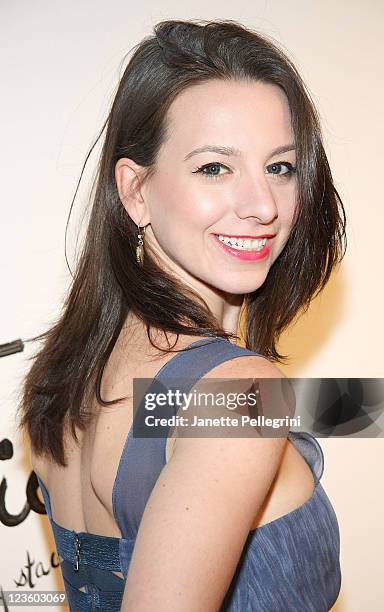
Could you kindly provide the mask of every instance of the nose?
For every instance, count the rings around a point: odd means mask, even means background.
[[[275,198],[267,181],[265,175],[248,175],[240,180],[239,188],[236,194],[236,202],[235,211],[238,217],[242,219],[254,217],[262,224],[271,224],[278,215],[278,211]]]

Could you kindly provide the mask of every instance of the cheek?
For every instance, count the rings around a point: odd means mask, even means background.
[[[284,196],[279,199],[278,210],[280,222],[280,226],[288,231],[289,231],[292,225],[295,211],[297,196],[297,191],[294,185]]]
[[[168,182],[164,179],[155,186],[152,192],[150,211],[151,221],[154,231],[159,230],[168,233],[176,233],[192,237],[191,228],[203,232],[215,223],[220,214],[220,201],[218,197],[192,184],[183,182],[179,183],[169,178]]]
[[[281,228],[289,232],[292,226],[293,222],[294,210],[294,206],[292,205],[284,208],[280,210],[279,215]]]

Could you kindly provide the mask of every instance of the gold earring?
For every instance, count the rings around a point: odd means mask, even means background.
[[[143,233],[140,232],[140,227],[138,224],[138,244],[136,248],[136,257],[137,261],[140,266],[143,266],[144,254],[144,237],[146,228],[144,226],[143,229]]]

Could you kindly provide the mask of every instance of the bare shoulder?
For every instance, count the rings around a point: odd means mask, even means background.
[[[278,468],[287,440],[287,434],[282,427],[278,435],[267,436],[240,417],[238,422],[242,424],[236,428],[236,435],[232,430],[230,435],[222,428],[212,435],[209,431],[203,434],[194,432],[190,426],[186,428],[176,428],[173,452],[179,459],[182,454],[186,467],[189,462],[209,471],[205,464],[216,465],[218,460],[222,461],[223,452],[229,463],[233,462],[237,467],[232,474],[235,481],[238,476],[236,470],[242,466],[243,472],[251,478],[257,473],[263,472],[259,482],[265,477],[266,492]],[[257,390],[267,400],[274,399],[270,403],[264,402],[263,411],[266,416],[278,416],[286,407],[279,392],[271,394],[272,387],[266,379],[287,379],[282,371],[262,355],[244,354],[230,359],[212,368],[191,387],[190,394],[194,399],[208,395],[215,398],[215,405],[208,408],[198,400],[188,406],[188,422],[196,422],[200,416],[218,417],[225,420],[229,416],[248,415],[240,401],[250,389],[250,384],[262,383],[257,385]],[[216,398],[220,399],[223,395],[227,397],[231,396],[231,405],[217,406]],[[254,490],[256,496],[255,501],[256,505],[260,490],[257,486]],[[225,469],[226,478],[230,480],[230,470]]]

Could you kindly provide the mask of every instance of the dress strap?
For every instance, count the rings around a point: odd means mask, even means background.
[[[162,437],[153,438],[133,437],[133,427],[129,433],[121,457],[113,491],[113,505],[115,517],[123,537],[127,539],[135,538],[137,533],[146,504],[153,488],[166,462],[166,449],[167,435],[169,427],[162,428]],[[182,393],[188,393],[198,380],[215,367],[224,362],[240,356],[258,355],[260,354],[236,345],[221,337],[199,339],[192,347],[178,353],[164,365],[153,380],[146,393],[156,393],[169,387],[169,381],[180,381],[177,387]],[[144,407],[143,402],[139,405],[136,416],[142,414]],[[168,406],[166,414],[170,414]]]
[[[324,468],[324,457],[322,449],[316,438],[308,432],[302,431],[295,432],[290,430],[289,436],[292,441],[310,467],[317,481],[320,481]]]
[[[41,480],[36,473],[37,480],[41,491],[43,496],[45,508],[49,519],[50,521],[52,520],[51,505],[49,495],[47,490],[45,486]]]

